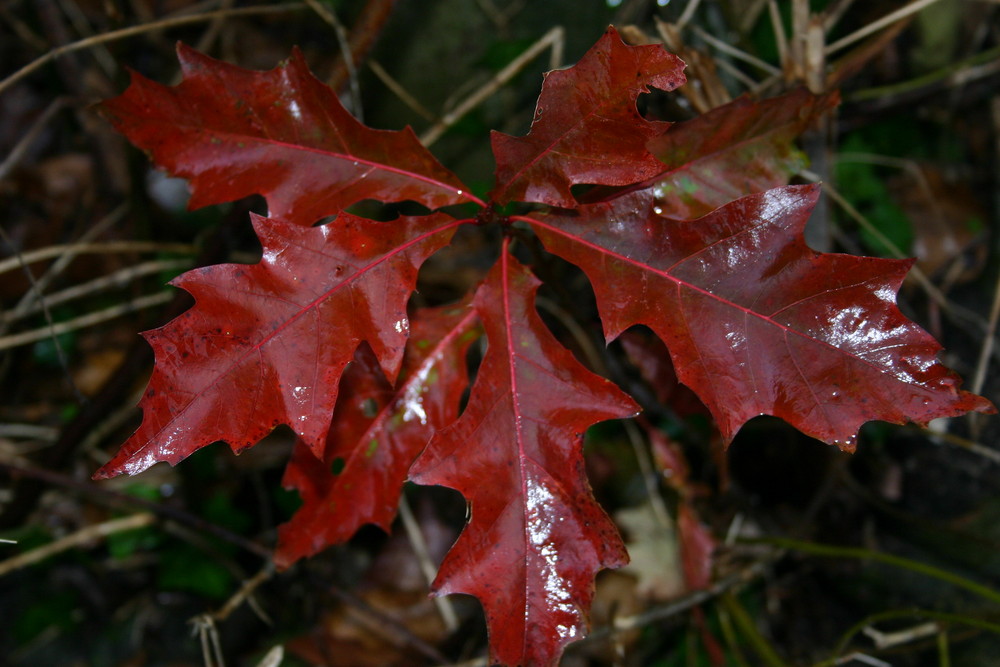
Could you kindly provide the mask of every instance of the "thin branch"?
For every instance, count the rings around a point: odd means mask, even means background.
[[[942,441],[961,448],[978,455],[996,464],[1000,464],[1000,452],[976,441],[947,432],[940,432],[926,428],[911,425],[905,428],[910,428],[924,436],[932,440]],[[979,413],[976,413],[970,416],[974,417]],[[978,390],[973,393],[980,393]]]
[[[782,67],[786,67],[788,56],[788,42],[783,23],[778,7],[775,0],[768,0],[768,6],[769,16],[774,34],[779,57]]]
[[[0,336],[8,331],[8,322],[18,320],[22,313],[34,308],[33,303],[44,298],[43,294],[53,280],[57,277],[70,265],[77,254],[73,249],[60,255],[56,261],[33,283],[28,291],[24,294],[10,313],[0,313]],[[129,208],[126,204],[121,204],[109,214],[85,230],[76,243],[78,244],[87,243],[98,237],[106,230],[119,222]]]
[[[985,383],[988,367],[988,363],[993,351],[1000,312],[1000,276],[998,276],[988,322],[987,330],[980,353],[971,389],[973,393],[980,394]],[[993,98],[992,111],[995,131],[1000,131],[1000,100]],[[1000,142],[997,147],[1000,154]]]
[[[54,323],[44,328],[32,330],[6,336],[0,337],[0,351],[33,343],[50,337],[54,339],[62,334],[96,325],[132,312],[165,304],[171,301],[176,294],[171,291],[164,291],[158,293],[141,297],[132,301],[80,316],[64,322]]]
[[[422,531],[410,507],[406,495],[400,495],[399,515],[422,572],[427,580],[428,584],[432,584],[436,577],[436,568],[430,556],[428,547]],[[459,626],[457,615],[450,599],[446,596],[437,596],[433,598],[448,632],[455,632]]]
[[[337,587],[329,587],[329,592],[336,598],[351,608],[355,613],[350,615],[350,619],[377,636],[387,640],[397,647],[413,650],[438,663],[444,663],[448,661],[438,649],[417,635],[398,619],[382,610],[377,608],[348,590]]]
[[[271,549],[218,525],[170,505],[163,504],[112,490],[101,484],[82,480],[41,468],[20,465],[0,460],[0,470],[5,471],[9,477],[30,477],[49,485],[61,487],[87,494],[103,504],[113,506],[137,507],[142,508],[156,515],[235,545],[266,560],[271,560]]]
[[[781,70],[760,59],[717,38],[697,26],[693,26],[693,30],[699,37],[718,50],[737,59],[747,63],[772,75],[780,74]]]
[[[691,19],[700,4],[701,0],[689,0],[688,4],[684,7],[686,8],[675,24],[678,31],[682,30]]]
[[[69,253],[78,254],[115,254],[135,252],[152,252],[175,253],[185,255],[193,255],[195,251],[195,246],[187,244],[173,243],[164,243],[137,241],[118,241],[105,243],[81,243],[53,245],[22,253],[17,257],[8,258],[0,262],[0,274],[20,268],[22,260],[27,264],[59,257]]]
[[[33,424],[11,423],[0,423],[0,437],[7,438],[20,438],[50,442],[55,441],[59,434],[59,429],[52,427],[41,426]]]
[[[990,76],[1000,71],[1000,47],[995,47],[960,61],[952,63],[915,78],[886,85],[858,90],[850,94],[847,98],[850,102],[873,100],[879,100],[879,107],[883,108],[890,105],[901,97],[912,99],[911,95],[928,94],[938,89],[962,86],[976,80]]]
[[[47,327],[41,332],[40,340],[51,336],[59,363],[69,387],[73,393],[78,403],[82,405],[86,400],[77,386],[69,369],[68,360],[56,333],[56,327],[50,311],[46,304],[42,301],[42,309]],[[18,261],[27,279],[32,290],[38,291],[38,286],[34,274],[29,266],[24,260],[23,255],[16,251],[16,247],[1,225],[0,227],[0,238],[15,254],[14,259]]]
[[[150,513],[144,512],[127,517],[116,519],[88,526],[64,537],[1,562],[0,563],[0,577],[48,558],[62,552],[117,533],[133,530],[151,525],[156,521],[156,517]]]
[[[825,32],[829,33],[835,26],[850,7],[855,0],[835,0],[834,3],[826,8],[823,15],[823,28]]]
[[[1000,275],[994,288],[994,296],[991,308],[986,332],[977,362],[976,368],[970,389],[972,393],[981,394],[988,374],[989,362],[992,356],[995,343],[998,321],[1000,317]]]
[[[653,513],[664,532],[668,535],[674,535],[674,524],[659,489],[657,482],[658,476],[655,471],[645,440],[633,420],[621,420],[634,452]]]
[[[51,102],[48,106],[21,138],[0,165],[0,181],[3,181],[20,161],[24,155],[53,117],[67,105],[69,97],[60,97]]]
[[[221,17],[234,17],[282,13],[301,10],[306,7],[305,3],[296,3],[219,10],[203,14],[179,16],[108,32],[61,46],[52,50],[23,67],[0,82],[0,93],[47,64],[69,53],[88,49],[103,44],[150,32],[176,27],[211,21]]]
[[[198,51],[205,52],[209,50],[223,29],[227,24],[225,16],[220,16],[211,22],[206,30],[199,39],[196,48]],[[236,0],[222,0],[220,10],[230,10]]]
[[[225,621],[244,601],[252,600],[252,595],[257,588],[271,578],[275,572],[273,561],[268,561],[251,579],[244,581],[240,588],[227,600],[221,608],[207,615],[217,622]],[[261,619],[269,624],[273,624],[269,618],[265,616]],[[259,609],[255,607],[255,612],[261,613]]]
[[[40,300],[50,307],[93,294],[107,289],[120,288],[130,285],[135,280],[144,276],[165,272],[173,273],[191,266],[191,260],[154,260],[121,269],[115,272],[42,297]],[[6,323],[15,322],[42,310],[42,303],[36,303],[23,309],[17,310],[7,316]]]
[[[824,191],[843,208],[845,212],[863,228],[885,246],[894,257],[900,259],[908,257],[899,247],[864,216],[835,188],[828,183],[823,181],[818,175],[808,170],[803,169],[800,173],[804,178],[817,183],[821,183]],[[932,300],[946,310],[951,310],[951,305],[947,298],[930,280],[925,273],[914,265],[910,270],[909,274],[925,291]]]
[[[560,49],[565,37],[564,29],[559,25],[550,30],[530,47],[500,71],[487,83],[468,97],[454,109],[448,113],[424,133],[420,138],[421,143],[428,146],[437,141],[444,132],[465,115],[484,101],[520,71],[532,60],[548,48]]]
[[[386,87],[401,99],[408,107],[426,120],[433,122],[436,118],[435,114],[428,109],[412,95],[400,84],[375,60],[369,60],[367,64],[372,71]]]
[[[86,38],[93,36],[94,31],[87,18],[73,0],[57,0],[57,4],[65,17],[80,36]],[[94,58],[109,79],[114,77],[117,72],[118,67],[114,58],[106,48],[102,46],[93,52]]]
[[[752,90],[758,86],[759,82],[755,80],[727,60],[723,59],[718,59],[714,61],[718,68],[727,72],[745,86],[747,90]]]
[[[350,60],[338,65],[328,79],[327,84],[333,89],[338,91],[343,87],[345,78],[348,74],[348,61],[353,67],[364,61],[382,32],[385,25],[391,16],[397,0],[365,0],[364,5],[352,24],[348,41],[350,56]]]
[[[896,22],[906,18],[938,1],[939,0],[915,0],[915,1],[875,21],[827,46],[824,52],[828,56],[876,32]]]
[[[334,12],[329,9],[317,0],[306,0],[306,4],[325,22],[333,28],[347,73],[353,108],[353,114],[359,121],[363,123],[363,112],[361,95],[357,72],[350,46],[346,29]]]

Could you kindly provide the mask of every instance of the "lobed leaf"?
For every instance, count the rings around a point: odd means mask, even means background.
[[[788,184],[790,177],[799,172],[806,163],[806,157],[795,147],[794,139],[839,103],[839,95],[834,93],[816,97],[804,89],[797,89],[787,94],[758,102],[752,101],[745,96],[687,121],[676,123],[666,132],[650,141],[647,148],[666,165],[665,172],[652,178],[646,187],[652,187],[655,204],[665,216],[677,219],[694,219],[741,197]]]
[[[396,512],[401,490],[411,463],[435,432],[457,419],[460,399],[468,383],[465,355],[467,348],[480,334],[475,313],[466,303],[418,311],[411,322],[411,338],[406,348],[399,383],[395,389],[387,381],[375,356],[365,344],[360,347],[341,379],[338,400],[324,450],[320,458],[302,441],[297,442],[283,479],[285,487],[298,489],[303,503],[288,523],[280,526],[275,561],[279,568],[287,567],[300,558],[310,556],[331,545],[347,541],[364,523],[373,523],[388,531]]]
[[[894,297],[912,262],[816,253],[806,246],[801,232],[819,194],[818,186],[789,186],[741,198],[695,221],[676,220],[659,215],[651,190],[637,191],[608,202],[578,207],[572,214],[558,212],[524,220],[532,226],[548,250],[579,266],[592,281],[608,341],[635,324],[646,324],[668,345],[679,380],[694,390],[713,414],[727,443],[746,420],[765,414],[781,417],[807,435],[852,451],[859,426],[870,420],[925,424],[936,418],[994,409],[987,399],[959,390],[959,379],[935,358],[941,346],[929,335],[900,313]]]
[[[459,490],[470,504],[471,519],[441,566],[433,587],[435,595],[464,592],[478,597],[485,609],[490,635],[491,663],[543,665],[556,664],[565,644],[584,636],[596,570],[624,565],[628,558],[616,529],[590,492],[581,451],[583,431],[597,421],[630,416],[636,412],[635,404],[608,381],[587,371],[549,332],[534,309],[534,294],[540,282],[506,251],[506,242],[500,259],[476,293],[474,305],[483,323],[489,345],[465,410],[457,422],[439,432],[412,466],[409,479],[420,484],[439,484]]]
[[[132,143],[149,152],[154,162],[174,175],[188,179],[192,188],[191,208],[231,201],[253,194],[265,195],[271,215],[307,225],[367,198],[390,202],[412,199],[432,209],[472,200],[461,182],[422,146],[409,126],[401,131],[373,130],[360,123],[342,106],[336,93],[311,75],[301,53],[295,49],[289,61],[268,72],[251,71],[212,59],[180,43],[177,50],[184,79],[177,87],[167,87],[133,72],[131,85],[121,96],[105,102],[99,108]]]
[[[629,46],[624,44],[614,28],[610,26],[600,40],[571,68],[546,74],[529,135],[517,138],[494,131],[491,140],[497,163],[495,188],[491,198],[501,204],[516,200],[568,207],[576,204],[569,186],[580,183],[621,186],[636,183],[663,171],[663,164],[645,147],[649,140],[665,131],[669,123],[645,120],[636,110],[636,98],[651,86],[668,91],[685,83],[682,61],[659,46]]]
[[[194,308],[146,336],[157,355],[138,430],[94,477],[140,472],[159,460],[174,463],[206,444],[224,439],[235,452],[251,446],[278,424],[289,424],[300,437],[284,481],[300,490],[305,505],[280,531],[277,563],[282,566],[349,536],[364,522],[389,527],[410,461],[410,480],[455,488],[470,502],[471,519],[439,570],[434,593],[467,592],[481,599],[489,625],[491,660],[508,664],[555,664],[567,643],[584,635],[596,571],[627,562],[617,530],[591,495],[580,450],[584,431],[598,421],[632,415],[637,406],[609,382],[589,372],[548,331],[533,307],[538,280],[504,248],[469,309],[421,310],[411,334],[406,308],[420,265],[464,223],[441,213],[380,223],[341,212],[359,200],[415,201],[431,208],[478,200],[406,130],[372,131],[350,116],[333,92],[311,76],[300,53],[270,72],[245,71],[178,46],[184,81],[171,89],[135,75],[126,93],[101,107],[117,128],[165,169],[192,182],[192,208],[263,193],[273,217],[253,219],[265,253],[257,265],[225,265],[193,270],[173,282],[195,296]],[[579,266],[591,279],[608,341],[637,323],[650,327],[669,348],[670,364],[641,340],[627,346],[679,411],[700,409],[673,384],[674,374],[706,404],[728,442],[745,421],[763,413],[782,417],[807,434],[851,450],[859,425],[871,419],[920,422],[970,411],[993,411],[989,401],[960,390],[958,379],[936,359],[938,343],[900,313],[894,296],[910,263],[813,252],[801,234],[819,190],[812,187],[779,187],[800,164],[791,139],[837,101],[800,92],[758,104],[743,99],[675,127],[640,117],[635,100],[652,87],[669,91],[684,82],[683,63],[657,46],[626,46],[612,27],[573,68],[548,74],[527,136],[492,135],[497,182],[480,224],[523,222],[531,227],[548,250]],[[696,587],[709,584],[712,540],[687,502],[686,474],[679,518],[688,582]],[[479,318],[489,344],[463,413],[457,410],[467,380],[464,356]],[[562,207],[544,215],[504,217],[495,208],[516,200]],[[580,205],[570,189],[577,184],[595,185]],[[316,219],[336,214],[335,222],[311,228]]]
[[[344,213],[332,224],[305,228],[278,218],[254,217],[254,225],[263,247],[263,259],[256,265],[227,264],[192,270],[171,282],[194,296],[195,306],[165,326],[144,334],[156,353],[156,366],[141,405],[144,418],[139,428],[114,457],[95,474],[95,479],[141,472],[160,460],[174,464],[205,445],[224,439],[236,453],[254,444],[279,424],[288,424],[318,456],[322,456],[340,376],[361,341],[368,342],[387,377],[396,379],[410,327],[405,305],[414,288],[418,266],[432,253],[448,243],[458,222],[443,214],[376,222]]]

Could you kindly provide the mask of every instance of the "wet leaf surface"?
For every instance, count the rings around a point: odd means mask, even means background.
[[[475,313],[467,304],[419,311],[411,321],[412,344],[407,347],[399,383],[395,389],[386,379],[375,356],[366,345],[360,348],[342,377],[339,398],[321,458],[301,440],[297,444],[283,478],[284,486],[297,489],[304,503],[291,520],[280,527],[275,562],[283,568],[300,558],[310,556],[331,545],[347,541],[364,523],[373,523],[388,531],[397,509],[401,489],[411,463],[437,430],[453,422],[458,414],[460,398],[467,385],[465,350],[480,334]]]
[[[628,562],[624,547],[613,524],[591,495],[585,472],[581,448],[584,429],[599,421],[629,416],[638,410],[632,401],[609,382],[587,371],[547,330],[534,309],[534,294],[540,282],[506,251],[476,293],[474,304],[483,322],[489,346],[467,406],[458,421],[438,433],[411,469],[410,478],[419,484],[438,484],[457,489],[469,501],[471,520],[441,566],[433,588],[437,594],[466,592],[479,598],[485,609],[490,633],[491,661],[507,664],[554,664],[566,643],[584,636],[596,570]]]
[[[894,300],[910,262],[814,253],[803,241],[802,230],[819,193],[816,187],[781,187],[800,163],[791,140],[837,101],[798,92],[764,103],[739,100],[700,118],[673,126],[641,117],[635,99],[651,87],[669,91],[684,82],[681,62],[657,46],[627,47],[612,27],[574,67],[548,74],[527,136],[493,135],[497,179],[489,202],[482,202],[420,146],[412,133],[364,128],[308,71],[300,54],[270,72],[249,72],[180,48],[184,81],[171,89],[136,75],[126,93],[103,106],[113,123],[162,167],[192,182],[194,207],[263,193],[272,216],[253,218],[264,256],[258,264],[197,268],[173,282],[196,298],[194,308],[146,336],[156,355],[156,367],[143,401],[143,424],[96,477],[138,473],[159,461],[175,462],[217,440],[241,452],[284,423],[300,438],[283,481],[300,492],[304,505],[280,531],[277,561],[282,567],[349,537],[364,522],[389,528],[404,479],[457,489],[470,505],[470,521],[438,571],[435,593],[470,593],[484,605],[492,662],[555,665],[568,643],[585,635],[596,572],[628,561],[618,531],[592,495],[581,450],[584,433],[593,423],[635,415],[637,405],[612,383],[588,371],[549,330],[534,308],[539,281],[517,257],[530,256],[535,234],[546,250],[578,266],[590,280],[608,341],[636,325],[647,325],[669,349],[669,364],[644,345],[632,350],[650,380],[668,378],[667,399],[683,414],[702,411],[686,392],[698,394],[727,442],[753,416],[776,415],[815,438],[853,450],[857,431],[866,421],[918,422],[994,408],[984,399],[960,390],[958,378],[936,359],[941,346],[901,313]],[[465,223],[505,240],[483,282],[460,305],[418,310],[412,330],[407,311],[420,268]],[[709,584],[713,540],[690,504],[694,493],[678,451],[676,463],[681,559],[689,587]],[[466,202],[484,206],[477,218],[455,219],[442,212],[378,222],[342,211],[362,199],[417,202],[433,209]],[[487,345],[465,404],[467,354],[479,320]],[[505,205],[517,201],[556,207],[507,216]],[[573,185],[593,186],[582,205],[574,198]]]
[[[266,196],[270,214],[306,225],[364,199],[396,201],[411,199],[432,208],[465,202],[460,181],[421,146],[412,130],[384,131],[365,127],[342,106],[337,95],[309,72],[302,54],[296,50],[287,62],[268,72],[250,71],[212,59],[181,43],[177,51],[184,79],[177,87],[164,86],[135,73],[126,93],[101,105],[102,111],[133,144],[149,152],[154,161],[173,175],[188,179],[192,189],[191,208],[232,201],[255,193]]]

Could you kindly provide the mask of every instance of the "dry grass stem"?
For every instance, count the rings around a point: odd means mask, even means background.
[[[430,555],[428,547],[422,531],[410,507],[406,495],[400,495],[399,515],[408,539],[414,552],[421,570],[429,585],[433,584],[437,573],[437,569]],[[435,596],[433,600],[449,633],[455,632],[459,626],[458,617],[449,597],[445,596]]]
[[[88,526],[62,538],[4,561],[0,562],[0,577],[43,560],[64,551],[87,544],[110,535],[149,526],[155,522],[156,518],[153,514],[145,512],[126,517]]]
[[[737,67],[724,59],[715,61],[718,68],[728,73],[745,86],[746,90],[753,90],[760,84]]]
[[[363,108],[357,72],[352,54],[346,29],[334,12],[316,0],[306,0],[306,4],[325,22],[332,27],[336,37],[341,56],[347,70],[352,103],[352,112],[359,122],[363,122]]]
[[[915,1],[877,20],[825,47],[825,54],[828,56],[853,44],[878,31],[910,16],[937,2],[939,0],[915,0]]]
[[[56,4],[81,38],[91,38],[94,34],[92,27],[83,13],[73,0],[57,0]],[[99,45],[93,52],[93,56],[104,73],[109,79],[114,78],[118,70],[118,65],[111,53],[103,45]]]
[[[0,181],[4,180],[17,165],[37,138],[56,114],[66,106],[69,101],[69,97],[59,97],[49,104],[45,110],[25,133],[0,165]]]
[[[21,438],[49,442],[55,441],[61,431],[57,428],[42,426],[31,424],[9,423],[0,423],[0,437],[7,438]]]
[[[29,289],[9,313],[0,313],[0,335],[6,333],[8,322],[19,318],[21,313],[31,308],[35,302],[43,298],[43,294],[50,284],[71,264],[77,253],[72,250],[59,256],[47,270],[33,282]],[[129,208],[126,204],[121,204],[106,216],[86,229],[75,244],[87,243],[98,237],[121,220]],[[41,303],[43,310],[45,304]]]
[[[388,89],[392,92],[409,108],[429,122],[433,122],[436,118],[435,114],[428,109],[395,80],[376,60],[370,60],[366,63],[372,71]]]
[[[270,579],[275,573],[273,562],[268,561],[253,577],[243,583],[236,593],[229,598],[221,608],[209,615],[216,622],[221,622],[227,619],[244,601],[248,601],[260,617],[263,613],[262,620],[269,625],[273,624],[269,617],[256,605],[252,602],[254,593],[258,587]]]
[[[218,10],[202,14],[178,16],[108,32],[58,47],[52,50],[0,81],[0,93],[47,64],[66,54],[93,48],[99,45],[159,30],[211,21],[221,18],[231,18],[245,16],[282,13],[301,10],[306,7],[305,3],[295,3]]]
[[[658,482],[659,476],[656,472],[647,444],[634,420],[629,419],[621,421],[634,452],[649,502],[657,521],[662,529],[669,535],[674,536],[674,524],[660,491]]]
[[[861,631],[873,641],[877,649],[885,649],[912,642],[919,639],[937,634],[940,630],[939,623],[931,621],[906,629],[889,632],[882,632],[871,626],[865,628]]]
[[[187,260],[155,260],[122,269],[111,274],[41,297],[42,302],[50,308],[54,306],[110,289],[122,289],[138,278],[163,272],[176,273],[191,266],[191,262]],[[38,302],[16,310],[6,316],[5,321],[8,325],[43,310],[43,303]]]
[[[829,195],[845,212],[851,218],[887,248],[895,259],[904,259],[908,256],[891,240],[853,206],[835,187],[822,180],[819,175],[804,169],[800,174],[805,178],[813,182],[822,184],[823,191]],[[930,280],[925,273],[914,265],[908,274],[919,284],[933,301],[947,311],[953,310],[951,304],[947,298]]]
[[[547,49],[552,47],[553,53],[557,50],[561,55],[565,34],[564,29],[559,25],[550,30],[531,46],[494,76],[490,81],[469,96],[453,110],[449,112],[419,138],[424,146],[430,146],[456,122],[484,101],[517,74],[532,60]]]
[[[973,393],[980,394],[984,386],[989,366],[989,361],[992,356],[997,331],[998,321],[1000,317],[1000,278],[999,276],[994,291],[994,295],[987,325],[987,329],[980,352],[973,380],[970,389]]]
[[[701,2],[701,0],[689,0],[683,12],[676,23],[676,26],[679,31],[683,29],[692,18],[694,14]]]
[[[0,351],[19,347],[81,329],[90,327],[133,312],[166,304],[173,299],[175,292],[171,291],[164,291],[158,293],[137,298],[129,302],[110,307],[42,328],[0,337]]]
[[[741,61],[751,65],[766,72],[771,75],[780,74],[781,70],[758,58],[742,50],[732,46],[708,33],[695,25],[692,30],[701,38],[716,49]],[[724,61],[716,59],[717,64],[721,65]]]
[[[789,55],[788,42],[779,10],[777,5],[776,0],[768,0],[768,10],[777,49],[782,67],[784,67]]]
[[[824,10],[822,19],[824,32],[828,33],[832,30],[847,11],[852,5],[855,0],[836,0]]]
[[[0,274],[21,268],[22,263],[29,265],[37,262],[55,258],[71,253],[75,255],[84,254],[113,254],[155,252],[174,253],[181,255],[195,255],[196,247],[190,244],[149,242],[139,241],[116,241],[104,243],[85,243],[63,244],[48,246],[32,251],[22,253],[17,256],[0,261]]]

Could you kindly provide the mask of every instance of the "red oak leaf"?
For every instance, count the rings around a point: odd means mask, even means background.
[[[667,165],[666,172],[651,179],[656,206],[660,208],[662,215],[679,219],[694,219],[743,196],[785,185],[805,164],[805,156],[796,148],[793,140],[839,102],[839,94],[814,96],[803,88],[785,95],[758,102],[742,97],[693,119],[675,124],[666,132],[650,141],[647,148]]]
[[[516,137],[494,132],[492,136],[493,152],[497,156],[496,185],[492,198],[499,203],[519,200],[568,207],[576,204],[569,186],[580,183],[622,186],[641,181],[663,171],[663,164],[645,147],[649,140],[665,131],[670,123],[644,120],[635,107],[636,99],[651,86],[667,91],[684,84],[683,61],[657,46],[629,46],[624,44],[614,28],[610,27],[600,40],[571,68],[546,74],[529,135]]]
[[[364,126],[343,107],[337,95],[310,73],[300,52],[294,51],[289,61],[268,72],[251,71],[218,61],[179,43],[177,50],[184,78],[178,86],[167,87],[133,73],[132,83],[123,95],[103,103],[102,112],[135,145],[149,152],[155,162],[172,174],[188,179],[192,187],[191,208],[235,200],[256,193],[266,196],[270,214],[306,225],[367,198],[391,202],[412,199],[432,208],[475,200],[464,193],[462,183],[423,147],[409,127],[401,131],[379,131]]]
[[[534,294],[540,282],[507,252],[505,243],[500,259],[476,294],[474,304],[482,320],[489,345],[466,408],[457,422],[437,434],[414,464],[409,477],[419,484],[439,484],[459,490],[470,504],[471,520],[440,568],[434,587],[435,594],[468,593],[479,598],[485,609],[490,634],[491,662],[531,665],[555,664],[566,643],[583,637],[597,569],[622,566],[628,560],[615,527],[591,495],[581,452],[582,433],[595,422],[633,415],[637,406],[611,383],[589,372],[550,334],[534,309]]]
[[[492,660],[509,664],[555,664],[567,643],[584,635],[596,571],[627,561],[620,537],[589,491],[581,450],[583,432],[595,422],[634,414],[637,406],[611,383],[587,371],[548,331],[533,307],[538,280],[508,252],[509,237],[534,231],[547,250],[582,268],[592,283],[608,341],[635,324],[648,325],[667,346],[677,377],[704,401],[728,442],[744,422],[762,413],[780,416],[807,434],[850,450],[860,424],[875,419],[899,423],[994,409],[986,400],[960,390],[957,378],[937,361],[938,343],[900,313],[894,297],[910,262],[816,253],[806,246],[801,232],[819,191],[812,187],[765,188],[785,182],[799,160],[790,139],[836,101],[799,92],[764,104],[740,101],[678,126],[643,119],[635,100],[650,87],[669,90],[683,83],[683,63],[657,46],[626,47],[612,28],[573,68],[547,75],[528,136],[493,135],[497,182],[488,205],[472,195],[418,143],[412,131],[376,131],[363,126],[308,71],[300,54],[271,72],[244,71],[179,46],[184,82],[170,89],[136,75],[125,93],[102,107],[114,124],[164,168],[192,182],[192,207],[263,193],[273,217],[253,219],[264,253],[259,264],[214,266],[189,272],[173,282],[196,298],[192,310],[146,335],[157,356],[140,427],[96,477],[139,472],[158,461],[174,462],[218,439],[240,452],[284,422],[301,437],[285,481],[301,490],[305,505],[281,533],[280,566],[349,536],[360,523],[390,524],[407,465],[426,443],[408,473],[416,483],[448,485],[465,495],[472,518],[441,566],[434,592],[477,595],[487,612]],[[484,207],[470,233],[495,225],[505,236],[499,260],[475,294],[472,312],[428,311],[412,337],[406,309],[420,267],[465,222],[442,214],[377,222],[341,212],[362,199],[413,200],[432,208],[471,202]],[[692,585],[708,583],[711,539],[684,503],[679,520],[691,550],[685,557]],[[478,317],[489,343],[464,412],[456,416],[465,378],[465,350]],[[547,214],[504,217],[499,207],[516,200],[562,207]],[[594,185],[580,205],[570,189],[577,184]],[[332,224],[310,226],[325,215],[338,215]]]
[[[204,445],[223,439],[237,452],[253,445],[280,423],[288,424],[318,455],[322,455],[341,373],[363,339],[370,345],[386,374],[393,380],[398,372],[409,328],[405,304],[414,288],[418,266],[432,253],[448,243],[458,222],[443,214],[377,222],[343,213],[333,224],[306,228],[275,218],[253,218],[263,249],[263,259],[255,265],[228,264],[192,270],[171,282],[193,294],[195,306],[165,326],[145,334],[156,355],[156,366],[142,403],[144,422],[113,458],[95,474],[96,479],[140,472],[159,461],[176,463]]]
[[[668,345],[679,379],[694,390],[712,413],[727,443],[746,420],[765,414],[781,417],[806,434],[852,451],[858,429],[868,420],[925,424],[935,418],[993,409],[989,401],[958,389],[959,379],[935,358],[941,348],[932,337],[902,315],[895,303],[895,294],[912,262],[816,253],[806,246],[801,232],[820,192],[816,186],[791,186],[744,197],[692,222],[660,217],[650,190],[631,193],[609,202],[577,207],[576,212],[526,218],[548,250],[579,266],[592,282],[608,341],[633,324],[646,324]]]
[[[803,88],[784,95],[757,102],[744,96],[692,119],[673,124],[667,131],[651,139],[646,146],[663,164],[661,172],[629,187],[628,191],[652,188],[656,204],[662,215],[680,219],[693,219],[742,196],[788,184],[790,177],[799,172],[807,159],[795,146],[794,139],[833,108],[840,99],[836,93],[816,97]],[[604,201],[625,194],[620,188],[594,188],[584,196],[587,202]]]
[[[339,397],[321,460],[301,441],[297,443],[283,480],[284,486],[298,490],[304,502],[289,522],[280,527],[275,562],[282,569],[331,545],[347,541],[364,523],[373,523],[387,530],[395,516],[401,489],[412,461],[436,431],[454,421],[458,414],[459,402],[468,382],[465,355],[468,345],[480,335],[475,312],[464,304],[418,311],[411,322],[411,340],[406,349],[398,386],[394,389],[385,378],[376,357],[364,344],[341,378]]]

